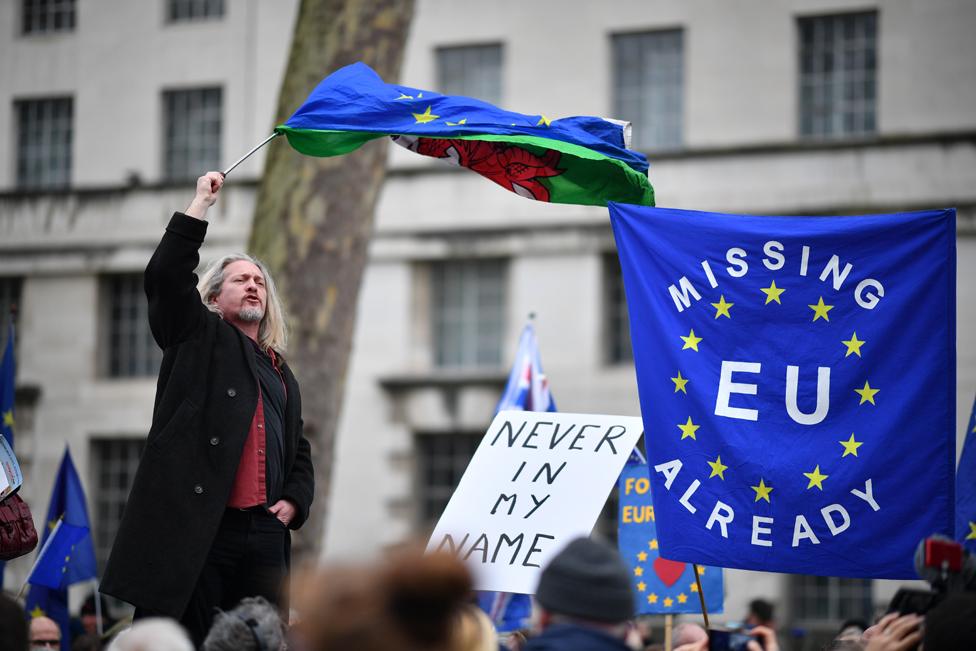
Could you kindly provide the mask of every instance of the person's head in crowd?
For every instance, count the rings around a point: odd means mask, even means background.
[[[0,592],[0,650],[5,651],[27,651],[29,644],[28,626],[25,612],[18,602],[6,594]]]
[[[290,632],[297,638],[297,645],[308,651],[453,651],[453,644],[459,629],[468,630],[463,613],[472,596],[472,579],[464,565],[451,554],[423,554],[420,548],[393,552],[387,560],[368,566],[350,566],[329,568],[296,585],[298,610],[303,613],[302,621]]]
[[[868,626],[867,622],[862,619],[848,619],[843,622],[835,638],[836,641],[853,640],[859,640]]]
[[[184,629],[175,620],[164,618],[147,618],[136,621],[131,627],[120,632],[108,647],[108,651],[194,651],[193,645]]]
[[[285,629],[277,609],[262,597],[244,598],[239,605],[232,610],[218,614],[215,618],[202,647],[203,651],[278,651],[283,647],[285,640]]]
[[[774,607],[772,603],[762,599],[755,599],[750,602],[749,609],[745,622],[748,627],[759,626],[763,626],[773,628]]]
[[[706,640],[708,636],[706,630],[701,626],[692,622],[683,622],[674,628],[673,633],[673,645],[676,647]]]
[[[498,636],[490,619],[478,606],[472,603],[465,606],[459,611],[452,631],[450,645],[451,651],[498,651],[499,647]]]
[[[86,633],[92,635],[98,635],[98,630],[97,621],[99,613],[95,601],[96,595],[92,592],[83,603],[80,610],[79,618]],[[107,630],[111,626],[113,622],[109,621],[108,603],[104,597],[99,596],[100,602],[101,616],[103,620],[103,630]]]
[[[54,650],[60,649],[61,643],[61,631],[59,625],[53,620],[45,616],[31,618],[29,635],[31,651]]]
[[[537,624],[542,631],[560,625],[597,630],[620,640],[625,639],[632,628],[631,621],[635,614],[635,606],[629,571],[616,549],[588,538],[576,538],[556,555],[542,571],[534,599],[539,604]]]
[[[947,651],[970,650],[976,649],[976,592],[951,593],[940,603],[928,612],[925,619],[922,649],[926,650]]]

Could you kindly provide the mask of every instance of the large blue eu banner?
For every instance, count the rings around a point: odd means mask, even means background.
[[[955,433],[955,210],[849,217],[766,217],[709,213],[611,204],[610,210],[626,291],[661,555],[672,560],[747,569],[823,575],[903,579],[914,578],[913,550],[922,538],[934,533],[953,535]]]

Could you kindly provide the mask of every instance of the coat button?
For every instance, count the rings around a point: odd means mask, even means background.
[[[204,490],[202,486],[198,484],[193,489],[196,494],[201,494],[205,491]]]
[[[210,443],[213,447],[219,444],[219,438],[215,436],[210,439]]]
[[[237,393],[235,389],[230,387],[227,391],[227,395],[230,397],[235,397]]]

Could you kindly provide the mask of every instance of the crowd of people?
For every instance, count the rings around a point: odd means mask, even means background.
[[[543,568],[536,590],[531,624],[526,630],[499,635],[486,614],[475,605],[471,575],[460,561],[448,554],[423,554],[420,549],[403,549],[372,565],[330,567],[295,575],[293,601],[285,619],[278,607],[261,597],[247,597],[231,610],[217,612],[200,648],[206,651],[469,651],[662,651],[666,646],[635,619],[635,604],[628,570],[616,549],[586,537],[573,540]],[[873,624],[852,620],[844,623],[824,651],[950,651],[976,648],[976,593],[952,593],[925,615],[888,613]],[[115,651],[192,651],[196,646],[177,620],[160,617],[121,621],[100,637],[84,633],[75,639],[70,648]],[[6,595],[0,598],[0,651],[36,651],[61,648],[61,633],[56,624],[44,616],[28,620],[21,605]],[[750,637],[745,647],[749,651],[778,651],[781,647],[772,623],[772,604],[754,601],[743,632]],[[714,648],[716,634],[690,620],[673,627],[671,643],[674,651],[707,651]]]

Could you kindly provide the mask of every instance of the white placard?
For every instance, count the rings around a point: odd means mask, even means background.
[[[453,494],[428,543],[428,551],[443,549],[457,554],[473,571],[476,589],[521,593],[534,593],[541,568],[572,539],[589,534],[621,470],[644,428],[639,417],[516,411],[498,412]]]

